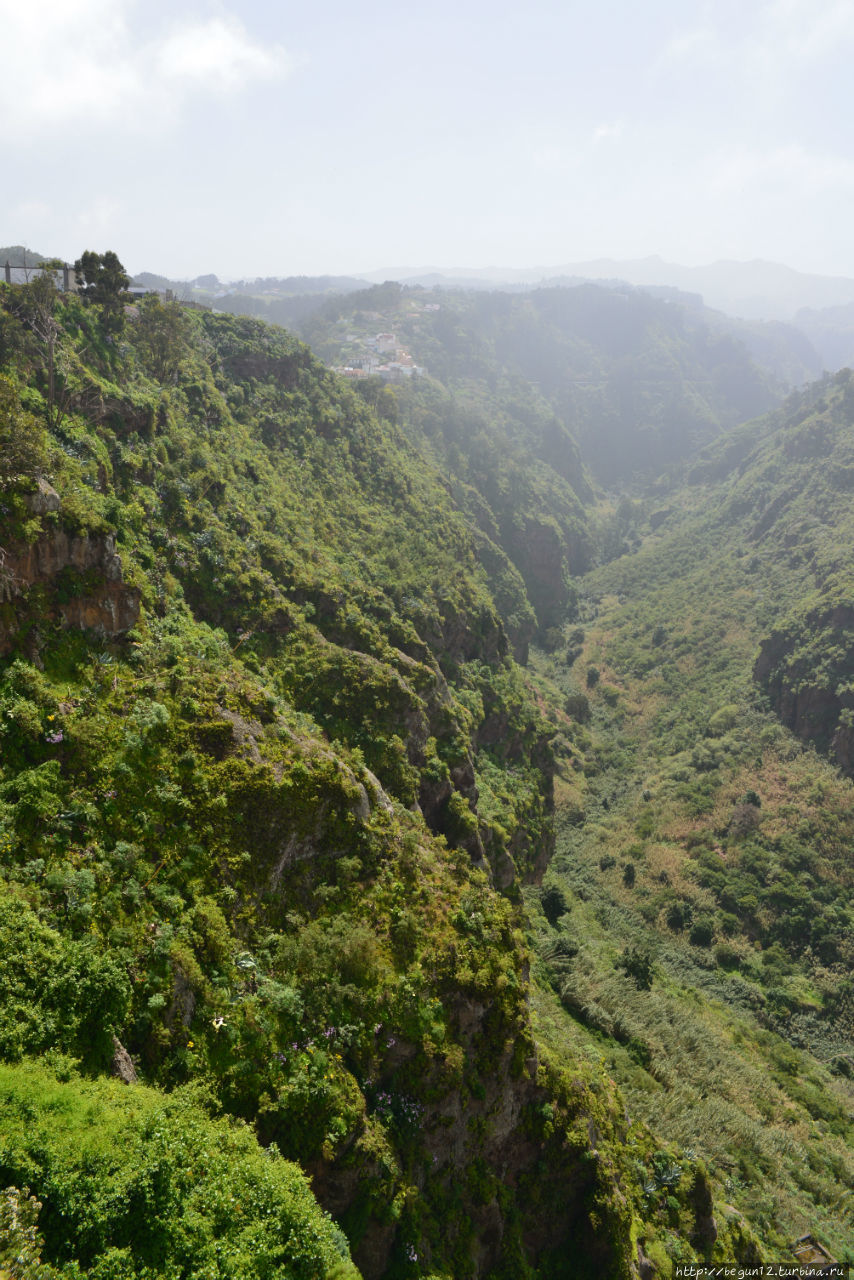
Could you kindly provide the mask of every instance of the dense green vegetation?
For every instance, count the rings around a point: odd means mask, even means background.
[[[841,1258],[850,1258],[854,1164],[851,1159],[854,1031],[852,988],[852,786],[815,748],[831,754],[850,773],[845,702],[850,659],[850,503],[837,479],[850,447],[854,418],[848,371],[790,400],[782,411],[726,437],[696,462],[692,484],[636,503],[634,519],[645,546],[591,574],[585,584],[585,620],[568,647],[537,659],[545,696],[572,714],[560,724],[566,760],[557,784],[558,839],[547,883],[563,905],[559,919],[536,930],[541,975],[552,991],[539,994],[540,1032],[562,1053],[605,1057],[634,1114],[681,1151],[680,1166],[702,1158],[731,1223],[750,1221],[770,1256],[783,1257],[788,1243],[810,1228]],[[802,747],[778,722],[779,710],[808,745]],[[672,1239],[665,1248],[671,1261],[686,1256]]]
[[[450,363],[442,376],[391,390],[374,378],[347,386],[292,336],[256,321],[144,299],[135,307],[99,297],[101,255],[88,294],[58,298],[50,282],[0,290],[0,1170],[0,1269],[17,1249],[29,1276],[247,1276],[621,1277],[646,1257],[666,1277],[677,1260],[774,1261],[809,1226],[843,1257],[851,1205],[850,784],[819,748],[847,768],[849,537],[845,479],[853,413],[847,374],[722,437],[694,462],[688,487],[663,480],[640,496],[598,500],[569,427],[594,421],[508,367],[524,306],[453,301],[420,314],[396,288],[387,303]],[[566,353],[573,325],[544,302],[536,349]],[[632,339],[666,327],[667,303],[630,305]],[[741,403],[723,371],[714,432]],[[692,333],[673,360],[694,359],[711,341]],[[602,315],[602,349],[619,338]]]
[[[318,1208],[303,1174],[270,1147],[264,1150],[244,1127],[209,1118],[191,1092],[178,1090],[167,1096],[139,1085],[130,1090],[116,1082],[80,1079],[69,1063],[54,1057],[51,1070],[30,1065],[0,1067],[4,1141],[1,1176],[19,1186],[38,1183],[43,1211],[37,1217],[33,1254],[49,1252],[56,1261],[43,1267],[44,1276],[96,1276],[111,1280],[142,1277],[223,1277],[259,1275],[285,1278],[356,1277],[345,1237]]]
[[[690,456],[721,431],[777,402],[779,380],[752,360],[746,345],[713,313],[684,305],[682,295],[660,298],[633,290],[590,285],[538,289],[528,293],[475,293],[412,289],[389,283],[329,300],[303,323],[302,331],[314,349],[333,365],[361,367],[383,329],[386,349],[393,338],[427,375],[397,376],[392,385],[377,376],[354,377],[354,387],[386,420],[395,422],[446,477],[453,497],[482,531],[503,550],[522,577],[542,635],[574,613],[577,578],[597,560],[619,554],[626,542],[613,519],[600,528],[593,510],[594,480],[624,485],[638,474],[654,475]],[[773,335],[765,343],[776,352]]]
[[[87,1094],[88,1084],[130,1053],[143,1080],[174,1098],[194,1085],[174,1114],[179,1132],[206,1133],[203,1111],[235,1117],[310,1173],[316,1194],[339,1222],[365,1275],[564,1274],[567,1245],[583,1248],[590,1274],[625,1275],[640,1192],[623,1152],[614,1092],[593,1068],[569,1072],[536,1053],[529,1018],[519,879],[549,855],[552,764],[545,723],[510,648],[531,633],[534,618],[519,573],[455,502],[427,460],[288,335],[253,322],[163,305],[155,296],[117,316],[90,297],[55,298],[46,285],[6,290],[0,320],[4,442],[0,825],[3,857],[3,1055],[13,1064],[43,1057],[42,1073],[21,1076],[8,1105],[26,1087],[35,1119],[61,1104],[72,1114],[127,1114],[116,1094]],[[44,1263],[107,1275],[116,1249],[128,1274],[149,1274],[105,1188],[93,1228],[56,1207],[60,1184],[77,1203],[89,1196],[90,1161],[16,1142],[3,1151],[7,1181],[43,1202]],[[186,1271],[180,1225],[164,1226],[155,1246],[179,1275]],[[264,1203],[253,1201],[232,1248],[266,1233]],[[233,1179],[239,1185],[249,1150],[245,1133],[235,1139]],[[262,1246],[247,1276],[278,1274]],[[589,1126],[602,1135],[600,1159],[591,1160]],[[316,1273],[332,1264],[319,1242]],[[317,1240],[332,1239],[315,1210]],[[120,1163],[104,1179],[130,1177]],[[200,1241],[219,1228],[199,1222]]]

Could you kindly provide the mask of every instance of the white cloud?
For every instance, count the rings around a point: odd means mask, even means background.
[[[13,219],[29,223],[42,222],[48,219],[53,212],[51,208],[44,200],[28,200],[20,203],[11,210],[10,214]]]
[[[556,175],[564,173],[571,165],[572,159],[566,148],[554,143],[546,142],[536,145],[531,152],[531,162],[534,169],[549,175]]]
[[[237,19],[224,13],[204,21],[175,23],[150,32],[144,7],[135,0],[31,0],[25,7],[17,0],[0,0],[0,21],[5,49],[21,49],[20,57],[5,57],[0,85],[0,111],[7,137],[27,142],[35,137],[63,135],[82,126],[107,131],[140,132],[164,125],[188,96],[236,91],[253,80],[285,75],[293,64],[280,46],[262,46]]]
[[[266,49],[251,41],[242,25],[234,19],[215,18],[205,23],[186,25],[174,30],[156,52],[157,68],[165,81],[196,81],[219,84],[229,88],[235,88],[254,78],[275,77],[291,67],[290,61],[281,48]]]
[[[772,39],[777,51],[793,61],[805,61],[820,58],[854,41],[854,9],[849,0],[773,0],[764,11],[764,29]]]
[[[693,63],[714,61],[720,54],[720,42],[714,30],[708,26],[702,26],[684,32],[672,38],[667,42],[651,70],[656,72]]]

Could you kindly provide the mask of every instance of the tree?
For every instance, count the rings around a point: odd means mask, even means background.
[[[555,927],[559,919],[568,912],[568,906],[566,897],[560,886],[552,884],[543,888],[541,892],[541,904],[546,918],[551,926]]]
[[[120,332],[124,322],[123,306],[127,298],[127,289],[130,283],[130,278],[115,252],[111,250],[101,254],[87,249],[75,263],[75,276],[81,293],[87,300],[101,305],[103,326],[109,332]]]
[[[617,962],[616,967],[622,970],[626,975],[634,980],[638,990],[650,990],[653,980],[653,968],[651,956],[645,949],[628,948]]]
[[[172,302],[163,303],[158,295],[150,294],[141,301],[136,329],[136,345],[148,370],[159,382],[164,383],[175,379],[181,362],[189,350],[188,336],[189,328],[185,312],[178,303]]]
[[[22,410],[16,388],[9,378],[0,375],[0,485],[21,476],[38,475],[47,465],[46,433],[33,415]]]
[[[45,263],[46,268],[29,283],[15,288],[15,300],[11,308],[15,314],[31,332],[40,347],[46,384],[48,426],[53,429],[59,426],[65,414],[64,379],[57,377],[60,360],[62,327],[56,315],[58,296],[55,278],[55,260]]]

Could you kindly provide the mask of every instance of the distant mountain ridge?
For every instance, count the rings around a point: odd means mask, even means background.
[[[0,247],[0,265],[8,264],[13,267],[33,267],[46,260],[44,256],[21,245],[12,245],[10,246]]]
[[[343,275],[302,275],[255,277],[223,281],[213,272],[179,280],[146,271],[135,274],[134,280],[157,288],[171,287],[195,293],[256,295],[265,294],[274,302],[314,295],[356,291],[368,283],[395,282],[423,287],[514,290],[547,285],[572,285],[587,282],[629,283],[641,288],[672,288],[701,297],[705,305],[741,319],[798,322],[798,312],[848,307],[854,303],[854,278],[803,272],[783,264],[757,259],[746,261],[724,259],[698,266],[687,266],[653,255],[635,259],[600,258],[553,265],[537,265],[519,268],[491,266],[485,268],[399,265]],[[44,255],[20,245],[0,247],[0,261],[19,266],[44,260]]]
[[[536,266],[529,268],[440,268],[435,266],[386,268],[365,274],[364,278],[378,283],[392,278],[408,285],[458,287],[464,282],[470,287],[546,284],[569,284],[584,280],[613,281],[620,280],[640,286],[670,286],[702,295],[706,304],[743,319],[792,320],[803,307],[821,308],[844,305],[854,301],[854,279],[804,273],[781,264],[757,260],[746,262],[723,260],[695,268],[676,264],[655,255],[643,259],[623,260],[606,258],[551,266]]]
[[[229,312],[254,314],[289,327],[301,324],[332,295],[354,293],[369,283],[394,282],[414,288],[516,293],[535,287],[576,287],[589,283],[621,288],[628,284],[691,310],[706,308],[723,312],[730,321],[794,326],[798,330],[805,376],[818,376],[822,369],[837,370],[854,359],[847,309],[854,308],[854,279],[802,273],[785,265],[757,260],[750,262],[720,261],[701,267],[687,267],[654,256],[636,260],[600,259],[551,267],[499,268],[386,267],[372,272],[342,276],[292,276],[223,282],[212,273],[183,282],[146,272],[137,275],[134,282],[156,288],[172,287],[176,294]],[[771,334],[765,333],[754,346],[746,329],[741,335],[760,362]],[[773,359],[768,366],[780,377],[782,370]],[[790,381],[798,383],[804,380],[795,373]],[[805,336],[813,350],[808,350],[801,341]]]
[[[522,292],[532,287],[575,287],[592,282],[619,288],[628,284],[691,310],[706,308],[723,312],[735,325],[760,323],[793,326],[799,333],[739,331],[757,361],[789,385],[800,385],[823,370],[839,370],[854,361],[851,311],[854,307],[854,279],[806,274],[780,264],[755,260],[751,262],[719,261],[702,267],[686,267],[655,256],[635,260],[601,259],[553,267],[509,268],[392,267],[362,274],[274,277],[223,281],[213,272],[182,280],[147,271],[136,273],[133,284],[161,291],[172,289],[176,297],[235,314],[250,314],[292,329],[299,327],[334,295],[356,293],[367,283],[397,282],[405,286],[432,289]],[[11,266],[37,265],[45,256],[20,245],[0,247],[0,264],[8,261]]]

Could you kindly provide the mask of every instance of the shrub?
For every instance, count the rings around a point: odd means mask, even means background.
[[[680,932],[690,925],[694,913],[689,902],[679,901],[672,904],[668,909],[666,915],[666,923],[673,932]]]
[[[690,932],[689,938],[691,943],[696,946],[709,947],[713,941],[714,935],[714,929],[713,922],[707,918],[702,918],[695,922]]]
[[[16,388],[9,378],[0,375],[0,485],[20,476],[32,477],[39,474],[47,466],[47,433],[31,414],[22,410]]]
[[[565,712],[572,718],[580,723],[585,724],[589,722],[591,713],[590,704],[589,700],[584,692],[578,691],[569,694],[565,703]]]
[[[729,833],[737,837],[745,836],[757,828],[761,820],[761,814],[759,808],[752,803],[745,802],[737,805],[733,809],[729,825]]]
[[[738,706],[734,704],[728,704],[718,709],[708,720],[706,731],[708,737],[720,737],[734,727],[738,714]]]
[[[26,1179],[35,1194],[52,1208],[43,1218],[44,1253],[50,1261],[74,1256],[90,1274],[110,1280],[135,1280],[150,1275],[203,1275],[214,1280],[309,1280],[356,1279],[343,1236],[318,1206],[301,1171],[272,1151],[264,1151],[246,1126],[208,1117],[189,1095],[180,1091],[166,1099],[139,1084],[132,1088],[108,1081],[59,1080],[43,1067],[0,1067],[4,1140],[0,1163],[0,1179],[21,1186]]]
[[[722,968],[729,970],[738,968],[740,964],[740,958],[738,952],[732,947],[725,943],[720,943],[715,948],[714,953],[714,957],[718,965]]]
[[[129,982],[119,955],[102,953],[90,936],[78,942],[67,940],[37,918],[25,904],[4,894],[0,899],[0,1050],[9,1059],[55,1047],[82,1055],[90,1067],[106,1066],[112,1052],[111,1033],[122,1025],[130,997]]]
[[[7,1187],[0,1197],[0,1275],[9,1280],[52,1280],[58,1273],[52,1268],[41,1262],[42,1238],[36,1224],[42,1205],[35,1197],[29,1195],[29,1188],[25,1186],[21,1192],[15,1187]]]
[[[643,840],[649,839],[655,831],[656,827],[656,819],[653,810],[647,808],[641,814],[635,824],[635,833]]]
[[[631,1037],[628,1041],[626,1045],[627,1050],[631,1058],[646,1070],[649,1070],[652,1059],[651,1051],[648,1045],[642,1040],[637,1037]]]
[[[541,902],[544,913],[551,927],[556,927],[559,919],[568,912],[567,900],[564,892],[557,884],[551,884],[542,888],[541,895]]]
[[[616,967],[622,970],[626,975],[634,980],[638,990],[648,990],[652,987],[653,975],[653,967],[651,957],[647,951],[641,949],[629,948],[623,954],[617,963]]]

